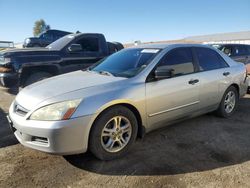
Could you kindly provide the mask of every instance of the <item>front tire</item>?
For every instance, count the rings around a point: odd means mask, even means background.
[[[89,146],[91,152],[98,158],[102,160],[111,160],[119,158],[127,154],[129,150],[134,142],[137,136],[138,126],[137,120],[135,116],[132,111],[125,107],[120,105],[111,108],[103,112],[97,119],[93,125],[90,135],[90,139]]]
[[[227,118],[231,116],[232,116],[236,109],[238,105],[239,99],[239,95],[237,90],[234,86],[230,86],[225,92],[222,99],[219,107],[216,112],[218,116],[222,117]]]

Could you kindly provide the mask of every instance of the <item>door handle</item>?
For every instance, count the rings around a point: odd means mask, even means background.
[[[223,75],[226,76],[230,75],[230,72],[224,72]]]
[[[192,85],[193,85],[199,82],[199,80],[197,79],[191,79],[188,83]]]

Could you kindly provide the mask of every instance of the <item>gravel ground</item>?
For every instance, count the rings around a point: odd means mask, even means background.
[[[46,154],[41,152],[26,148],[19,144],[9,130],[5,116],[9,106],[15,96],[2,89],[0,91],[0,188],[11,187],[92,187],[249,187],[250,179],[250,144],[249,140],[250,136],[250,95],[248,95],[240,101],[239,109],[234,116],[228,119],[224,119],[216,117],[211,114],[206,115],[185,121],[148,134],[144,138],[137,141],[128,156],[119,160],[107,162],[98,161],[90,153],[72,156],[57,156]]]

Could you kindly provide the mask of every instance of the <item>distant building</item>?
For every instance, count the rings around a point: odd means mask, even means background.
[[[244,31],[240,32],[237,32],[225,33],[206,35],[189,37],[185,38],[185,40],[192,41],[199,43],[212,44],[217,43],[221,43],[225,44],[229,43],[246,44],[250,44],[250,31]]]

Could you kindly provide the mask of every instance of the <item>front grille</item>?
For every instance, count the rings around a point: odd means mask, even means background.
[[[19,115],[21,116],[25,116],[29,111],[18,104],[15,103],[14,106],[14,112]]]

